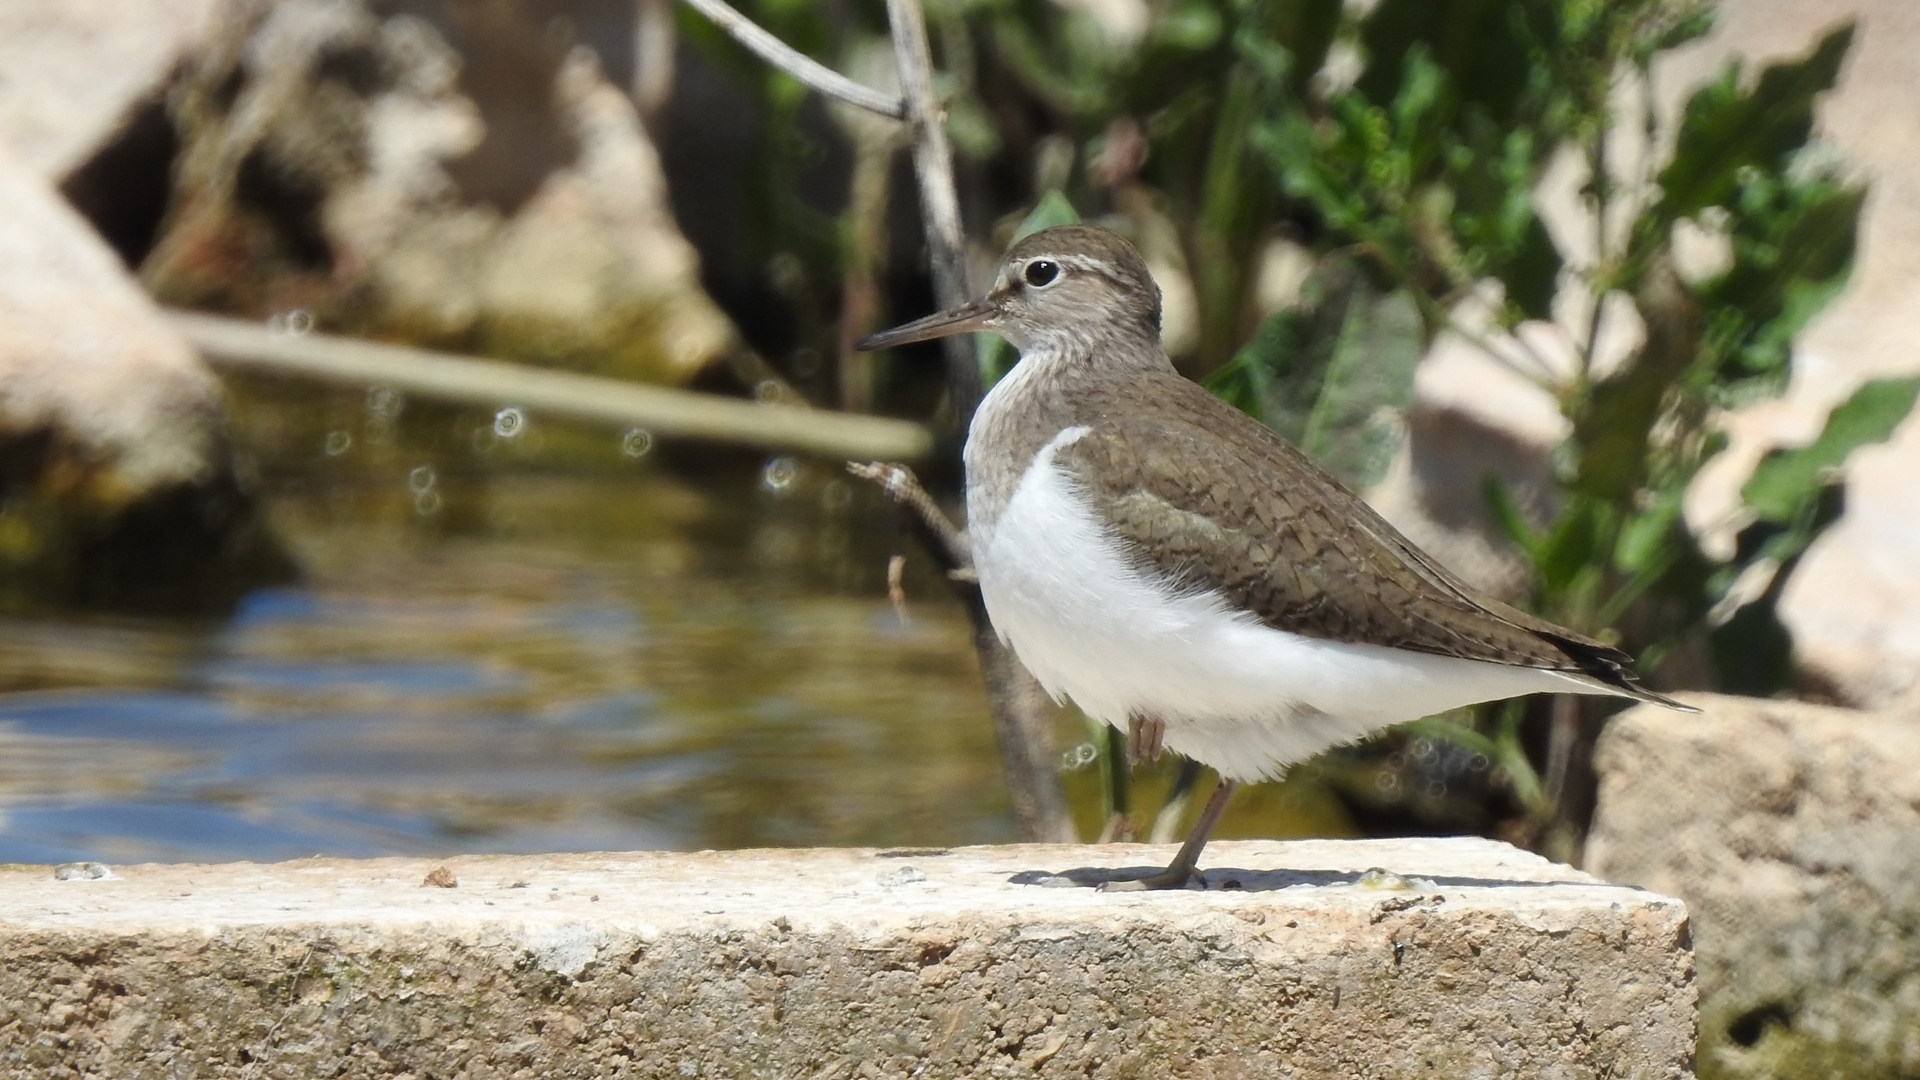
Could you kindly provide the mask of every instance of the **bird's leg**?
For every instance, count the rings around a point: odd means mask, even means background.
[[[1156,715],[1135,713],[1129,716],[1127,752],[1129,765],[1136,765],[1144,761],[1157,760],[1162,751],[1165,728],[1164,721]]]
[[[1173,861],[1164,871],[1146,878],[1121,882],[1108,882],[1102,887],[1108,891],[1133,891],[1183,888],[1196,873],[1197,861],[1210,835],[1240,782],[1221,778]]]

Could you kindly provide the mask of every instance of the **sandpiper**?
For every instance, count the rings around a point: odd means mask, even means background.
[[[1170,749],[1213,768],[1221,780],[1171,865],[1140,885],[1175,888],[1188,884],[1212,828],[1239,784],[1278,777],[1289,765],[1392,725],[1479,702],[1542,692],[1617,695],[1691,709],[1639,686],[1626,653],[1483,596],[1446,570],[1283,438],[1178,374],[1160,344],[1160,292],[1136,249],[1111,230],[1076,225],[1042,230],[1014,244],[985,298],[863,339],[856,347],[871,350],[972,331],[997,332],[1019,351],[1020,363],[985,397],[969,427],[965,450],[967,531],[987,611],[997,632],[1054,698],[1070,698],[1088,715],[1127,731],[1135,758]]]

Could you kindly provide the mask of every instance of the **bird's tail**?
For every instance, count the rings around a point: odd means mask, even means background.
[[[1699,708],[1643,687],[1632,667],[1632,658],[1626,654],[1606,646],[1575,639],[1545,635],[1577,664],[1582,674],[1612,693],[1687,713],[1700,713]]]

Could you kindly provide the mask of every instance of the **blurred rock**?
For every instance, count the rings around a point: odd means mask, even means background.
[[[57,183],[64,180],[126,130],[145,106],[159,98],[178,66],[210,37],[221,0],[9,0],[0,6],[0,142],[10,144],[22,166]]]
[[[623,92],[604,78],[591,52],[547,31],[534,5],[507,3],[424,6],[445,16],[438,21],[353,0],[291,0],[260,7],[235,1],[213,45],[193,59],[169,101],[179,145],[172,207],[141,275],[155,295],[168,303],[262,317],[305,308],[324,329],[669,382],[683,382],[733,346],[733,328],[699,287],[696,254],[673,223],[658,157]]]
[[[1781,605],[1786,620],[1795,633],[1798,660],[1852,703],[1920,720],[1920,480],[1920,423],[1910,418],[1889,444],[1861,449],[1848,464],[1845,516],[1816,543],[1785,589]]]
[[[1532,573],[1521,550],[1504,535],[1488,511],[1485,492],[1488,477],[1498,478],[1524,513],[1542,523],[1552,515],[1555,490],[1549,456],[1553,446],[1566,436],[1567,425],[1549,396],[1456,335],[1444,335],[1420,364],[1415,377],[1415,403],[1406,411],[1406,441],[1384,481],[1368,494],[1368,501],[1406,535],[1470,583],[1510,602],[1523,597]]]
[[[216,610],[250,584],[286,575],[289,567],[262,530],[254,509],[237,484],[226,440],[219,384],[189,347],[169,328],[105,244],[49,186],[0,148],[0,607],[45,602],[173,610]]]
[[[1601,787],[1585,868],[1608,880],[1637,885],[1684,899],[1692,916],[1701,997],[1700,1070],[1703,1077],[1821,1077],[1827,1080],[1920,1075],[1920,839],[1920,726],[1910,718],[1772,701],[1698,695],[1688,699],[1706,712],[1694,718],[1643,705],[1614,720],[1595,753]]]

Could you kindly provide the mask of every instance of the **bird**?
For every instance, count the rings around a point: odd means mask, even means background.
[[[966,532],[983,601],[994,630],[1051,696],[1125,732],[1132,761],[1174,751],[1217,772],[1217,786],[1170,865],[1132,887],[1181,889],[1197,879],[1200,853],[1236,788],[1279,776],[1291,765],[1394,725],[1476,703],[1538,693],[1617,695],[1692,712],[1691,707],[1640,686],[1629,656],[1605,643],[1520,611],[1474,589],[1401,534],[1363,500],[1275,432],[1178,373],[1160,342],[1161,293],[1138,250],[1116,232],[1090,224],[1038,230],[1010,247],[985,297],[863,338],[855,347],[871,351],[978,330],[998,334],[1017,350],[1020,359],[979,403],[963,447]]]

